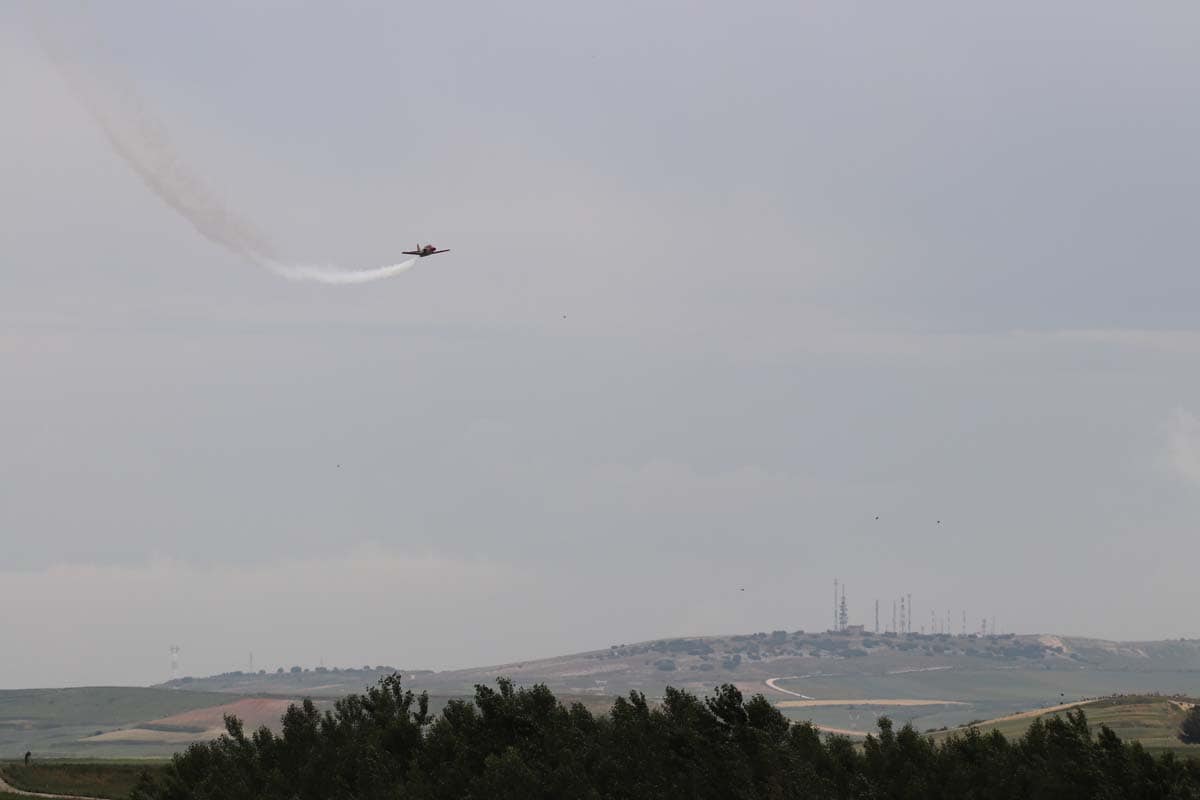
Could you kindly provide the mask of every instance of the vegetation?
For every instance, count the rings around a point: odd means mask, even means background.
[[[124,798],[129,796],[143,774],[151,776],[166,770],[166,763],[131,763],[97,762],[85,763],[59,762],[35,762],[27,766],[21,763],[5,764],[0,770],[6,782],[15,788],[34,792],[75,795],[100,798]]]
[[[1081,704],[1092,727],[1102,725],[1111,729],[1126,741],[1137,741],[1150,752],[1173,750],[1177,755],[1200,756],[1200,746],[1180,742],[1180,728],[1186,714],[1185,709],[1192,701],[1183,697],[1151,694],[1134,694],[1100,698]],[[1040,714],[1030,713],[999,720],[974,720],[967,726],[976,725],[986,734],[994,728],[1009,738],[1018,738],[1023,735],[1035,718],[1046,719],[1065,716],[1063,711]],[[950,734],[937,730],[934,735],[938,740]]]
[[[1200,744],[1200,705],[1193,705],[1187,712],[1180,726],[1179,735],[1179,739],[1186,744]]]
[[[178,748],[173,745],[131,745],[120,743],[95,742],[88,739],[94,735],[193,710],[217,705],[239,699],[231,694],[133,687],[81,687],[60,689],[0,690],[0,753],[10,756],[32,751],[35,758],[74,756],[123,759],[152,755],[167,758]]]
[[[566,707],[543,685],[519,689],[502,679],[497,689],[477,685],[473,700],[452,700],[438,716],[431,714],[427,696],[405,691],[394,674],[365,692],[339,701],[334,710],[321,715],[310,701],[288,708],[280,735],[263,728],[248,735],[238,719],[226,719],[227,734],[210,743],[193,745],[160,774],[144,778],[132,793],[135,800],[422,798],[682,798],[1057,798],[1200,798],[1200,764],[1169,753],[1155,758],[1137,743],[1125,744],[1106,726],[1094,735],[1082,710],[1034,722],[1019,740],[973,730],[937,743],[906,726],[897,732],[886,718],[860,748],[844,737],[823,738],[810,723],[792,724],[760,694],[747,701],[733,685],[721,686],[707,699],[669,688],[660,706],[652,706],[637,691],[616,701],[607,715],[595,716],[579,703]]]

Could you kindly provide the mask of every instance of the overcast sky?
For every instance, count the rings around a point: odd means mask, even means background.
[[[833,577],[846,581],[851,621],[872,624],[872,601],[912,592],[918,625],[934,610],[997,618],[1001,629],[1125,638],[1200,637],[1194,605],[1200,505],[1199,159],[1200,8],[1193,3],[719,2],[428,4],[147,1],[55,6],[57,19],[103,76],[126,75],[206,182],[293,258],[360,268],[393,262],[419,240],[454,250],[390,280],[348,288],[288,282],[213,246],[143,186],[64,87],[15,5],[0,5],[0,601],[0,687],[158,681],[167,677],[169,644],[181,645],[184,671],[196,675],[255,666],[382,663],[435,669],[504,662],[662,636],[828,627]]]

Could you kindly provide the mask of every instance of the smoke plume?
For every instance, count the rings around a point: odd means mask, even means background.
[[[118,80],[110,70],[102,83],[94,69],[86,69],[49,35],[43,25],[35,25],[42,48],[74,98],[87,112],[104,135],[112,150],[132,169],[151,192],[191,224],[198,233],[215,244],[276,274],[289,279],[341,285],[365,283],[390,277],[410,269],[416,262],[416,258],[372,269],[346,270],[337,267],[296,263],[283,259],[253,224],[227,207],[199,176],[191,171],[172,143],[166,129],[128,83]]]

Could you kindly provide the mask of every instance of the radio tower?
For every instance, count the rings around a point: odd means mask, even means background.
[[[171,680],[175,680],[179,678],[179,666],[180,648],[178,645],[172,644],[169,649],[170,655]]]
[[[908,629],[906,623],[906,612],[904,595],[900,596],[899,625],[899,633],[906,633]]]
[[[911,634],[912,628],[913,610],[911,594],[910,592],[907,596],[907,604],[908,614],[907,619],[908,625],[907,632]]]
[[[894,633],[898,633],[897,612],[897,604],[894,598],[893,603],[892,619],[891,626],[891,631]]]
[[[833,626],[832,630],[837,631],[839,618],[838,607],[838,579],[834,578],[834,592],[833,615]]]
[[[845,588],[843,583],[841,589],[841,595],[839,616],[838,620],[839,624],[839,630],[844,631],[848,625],[848,613],[845,595]]]

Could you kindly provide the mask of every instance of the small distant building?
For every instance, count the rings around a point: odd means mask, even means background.
[[[843,632],[850,635],[863,635],[865,632],[865,626],[861,624],[857,625],[848,625],[844,627]]]

